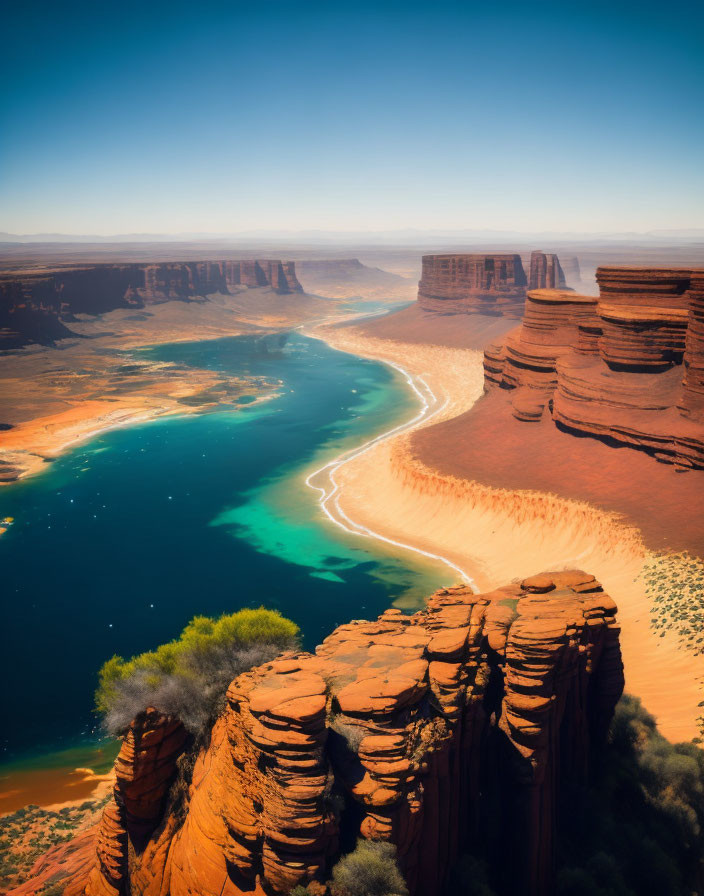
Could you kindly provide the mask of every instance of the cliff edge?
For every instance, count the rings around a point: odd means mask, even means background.
[[[485,348],[485,386],[510,390],[513,413],[518,420],[538,422],[547,412],[558,426],[572,433],[599,438],[607,442],[637,448],[680,470],[704,469],[704,269],[602,267],[596,272],[601,295],[593,297],[556,289],[532,290],[527,295],[523,322],[502,341]]]
[[[201,262],[172,262],[145,264],[100,264],[42,272],[32,272],[3,275],[0,279],[0,349],[14,348],[30,342],[49,344],[58,339],[74,335],[66,324],[80,314],[100,314],[120,308],[143,308],[148,305],[175,300],[187,301],[215,294],[229,294],[244,288],[268,287],[280,294],[302,293],[303,289],[297,278],[294,261],[258,260]]]
[[[116,763],[116,785],[93,839],[94,857],[65,879],[66,896],[113,896],[287,894],[299,883],[322,895],[333,862],[360,837],[393,842],[411,896],[439,895],[455,860],[470,843],[503,870],[507,893],[548,894],[552,886],[554,841],[563,784],[587,777],[591,757],[603,741],[624,683],[615,604],[591,575],[579,571],[545,573],[482,595],[460,585],[434,593],[423,610],[411,616],[389,609],[375,621],[354,621],[338,628],[312,653],[286,654],[233,680],[224,709],[201,748],[190,747],[181,723],[150,708],[131,724]],[[15,893],[37,893],[52,865],[44,870]]]

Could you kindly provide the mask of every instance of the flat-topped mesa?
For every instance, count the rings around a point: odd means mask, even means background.
[[[516,391],[512,399],[513,415],[522,420],[540,421],[546,406],[551,409],[553,420],[563,429],[648,451],[660,461],[675,464],[679,470],[704,468],[704,270],[656,268],[600,267],[596,275],[601,291],[598,299],[553,290],[529,291],[523,325],[510,333],[501,345],[490,345],[485,351],[485,388],[500,387]]]
[[[424,310],[452,313],[460,312],[485,314],[520,318],[525,300],[527,281],[520,256],[516,254],[491,254],[425,255],[422,260],[422,275],[419,283],[418,302]]]
[[[502,892],[547,893],[552,885],[554,840],[562,787],[586,777],[591,753],[603,741],[624,682],[615,605],[591,574],[574,571],[545,573],[482,595],[462,585],[435,592],[424,610],[411,616],[389,609],[375,621],[356,621],[339,627],[312,653],[287,654],[234,679],[227,693],[227,705],[195,759],[190,779],[178,780],[165,802],[164,781],[172,778],[179,746],[172,720],[154,715],[134,722],[132,731],[148,728],[154,741],[170,742],[161,767],[151,761],[154,777],[124,773],[130,759],[144,767],[140,751],[122,746],[115,799],[108,806],[98,832],[96,861],[87,883],[75,876],[66,892],[94,896],[186,896],[287,894],[301,884],[322,895],[333,864],[360,837],[394,842],[411,896],[439,896],[461,850],[487,842],[487,858],[501,857]],[[135,842],[130,826],[130,805],[143,806],[148,837]],[[154,797],[134,803],[125,782],[142,781],[140,792]],[[155,825],[153,806],[163,806]]]
[[[611,267],[600,267],[597,271],[597,280],[600,290],[598,313],[602,321],[603,337],[600,343],[600,353],[603,360],[614,370],[663,370],[682,361],[684,351],[689,309],[689,290],[692,271],[687,269]]]
[[[137,307],[174,300],[202,299],[216,293],[225,294],[247,287],[269,287],[282,294],[303,292],[295,271],[295,263],[275,260],[170,262],[148,264],[99,264],[36,274],[19,274],[0,277],[0,348],[13,348],[31,341],[47,344],[72,334],[63,322],[70,322],[77,314],[100,314],[120,308]]]
[[[600,292],[600,301],[608,304],[622,307],[635,306],[649,306],[670,309],[687,309],[692,269],[661,267],[602,266],[597,269],[596,277]]]
[[[574,256],[568,257],[563,257],[560,262],[560,263],[567,281],[580,282],[582,278],[580,265],[578,257]]]
[[[541,251],[532,251],[530,261],[530,269],[528,285],[528,289],[553,289],[566,288],[567,284],[564,273],[557,255],[553,254],[546,254]]]
[[[527,292],[523,324],[508,334],[502,347],[493,345],[486,348],[484,360],[486,385],[514,390],[512,400],[514,416],[525,421],[539,421],[557,385],[556,363],[558,358],[574,349],[580,342],[580,324],[590,328],[596,321],[596,298],[578,294],[568,290],[538,289]]]

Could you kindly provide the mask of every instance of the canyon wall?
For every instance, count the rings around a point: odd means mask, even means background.
[[[283,262],[276,260],[188,262],[168,262],[160,264],[102,264],[42,273],[8,275],[0,278],[0,348],[12,348],[31,342],[47,344],[72,334],[67,325],[76,314],[98,314],[125,307],[141,308],[149,304],[175,300],[199,299],[216,293],[227,294],[240,288],[269,287],[282,294],[303,292],[297,279],[294,262]]]
[[[556,288],[566,288],[566,281],[564,273],[557,255],[553,254],[546,254],[540,251],[531,252],[528,288],[533,289]]]
[[[557,255],[534,251],[530,258],[529,279],[527,277],[519,254],[463,254],[423,256],[421,277],[418,290],[418,302],[424,310],[448,313],[464,312],[521,318],[528,288],[566,288],[565,277]]]
[[[591,757],[604,739],[624,682],[615,605],[592,575],[573,571],[541,574],[483,595],[458,586],[435,592],[422,612],[409,616],[390,608],[375,621],[355,621],[339,627],[312,653],[286,654],[235,679],[228,690],[226,706],[202,747],[189,749],[181,723],[150,708],[132,723],[116,762],[117,782],[95,836],[95,862],[66,882],[65,896],[213,896],[287,894],[299,883],[323,895],[333,862],[361,837],[394,843],[411,896],[439,896],[457,857],[467,849],[484,854],[499,876],[504,893],[549,894],[553,886],[554,838],[567,782],[585,781]]]
[[[520,256],[516,254],[459,254],[455,255],[423,255],[421,279],[419,283],[418,302],[424,310],[446,312],[466,312],[520,317],[526,293],[527,280]]]
[[[677,465],[677,469],[704,468],[704,272],[689,269],[602,267],[596,272],[601,295],[594,298],[560,290],[538,290],[527,293],[524,321],[501,342],[485,349],[485,386],[512,390],[513,415],[522,421],[541,421],[547,408],[554,422],[566,430],[645,450],[661,461]]]

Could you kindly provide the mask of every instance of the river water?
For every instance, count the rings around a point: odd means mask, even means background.
[[[213,615],[261,605],[277,609],[300,624],[305,647],[314,648],[336,625],[354,618],[372,618],[392,604],[411,609],[448,578],[447,570],[408,553],[391,554],[384,544],[344,533],[319,512],[318,494],[305,486],[305,475],[325,461],[415,415],[418,401],[398,374],[385,365],[339,352],[298,332],[166,345],[143,350],[149,358],[280,381],[277,397],[233,410],[162,420],[105,433],[56,460],[43,474],[0,490],[0,517],[13,516],[16,521],[0,539],[0,565],[3,597],[2,698],[4,780],[18,763],[84,762],[100,731],[91,707],[98,669],[114,652],[127,657],[174,638],[195,614]]]

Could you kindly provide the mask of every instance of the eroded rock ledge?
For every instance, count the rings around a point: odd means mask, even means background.
[[[566,288],[565,278],[557,255],[533,251],[530,260],[530,280],[526,275],[520,255],[513,253],[427,255],[422,257],[422,273],[418,291],[418,302],[423,310],[445,313],[474,313],[521,318],[528,288]]]
[[[359,836],[393,841],[412,896],[438,896],[455,859],[467,846],[483,851],[496,866],[506,870],[506,892],[550,893],[559,799],[566,781],[586,778],[591,755],[603,740],[624,683],[615,604],[590,574],[571,571],[542,574],[482,595],[459,586],[435,592],[424,610],[411,616],[389,609],[375,621],[355,621],[337,628],[313,653],[288,654],[237,678],[229,688],[226,707],[185,779],[184,733],[178,721],[150,710],[134,721],[116,763],[117,783],[96,835],[96,857],[89,872],[75,875],[64,892],[92,896],[285,894],[300,883],[321,894],[333,863]]]
[[[659,460],[676,465],[678,469],[704,468],[704,270],[657,268],[602,267],[596,272],[601,296],[592,297],[561,290],[534,290],[527,293],[523,324],[510,333],[503,343],[491,345],[485,351],[485,386],[513,390],[512,403],[515,418],[525,421],[538,421],[548,412],[561,427],[581,435],[589,435],[648,451]]]
[[[188,300],[218,293],[225,294],[243,287],[270,287],[280,293],[299,293],[303,291],[296,275],[294,261],[258,260],[199,262],[173,262],[142,264],[99,264],[45,272],[3,275],[0,279],[0,348],[12,348],[30,341],[45,343],[72,335],[66,324],[77,314],[99,314],[119,308],[136,307],[172,300]]]

